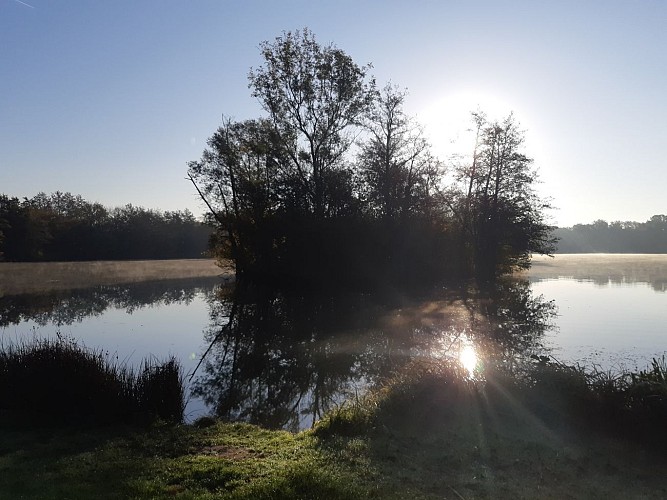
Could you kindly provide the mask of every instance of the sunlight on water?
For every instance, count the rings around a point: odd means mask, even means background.
[[[456,329],[452,329],[443,332],[443,336],[438,343],[438,347],[431,351],[431,356],[440,359],[447,359],[452,362],[456,363],[464,370],[463,376],[470,379],[482,379],[483,377],[481,368],[483,363],[482,354],[469,335],[467,331],[463,331]]]
[[[476,368],[478,364],[478,357],[475,348],[471,343],[462,347],[459,353],[459,361],[463,367],[467,370],[470,377],[474,377]]]

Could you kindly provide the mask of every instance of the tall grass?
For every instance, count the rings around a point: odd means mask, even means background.
[[[606,429],[630,437],[638,438],[653,445],[660,446],[667,446],[667,362],[664,357],[651,360],[650,368],[637,372],[621,372],[615,373],[594,368],[587,369],[577,366],[569,366],[544,357],[535,364],[530,374],[534,399],[546,406],[566,408],[572,415],[601,429]]]
[[[510,414],[520,407],[547,424],[557,427],[597,430],[623,437],[635,439],[648,446],[663,449],[667,443],[667,362],[664,357],[653,360],[650,367],[643,371],[615,373],[565,364],[546,356],[536,356],[520,373],[507,371],[502,365],[485,367],[483,376],[472,380],[465,369],[455,363],[433,363],[422,360],[413,362],[404,372],[398,373],[380,387],[359,398],[347,402],[328,413],[315,429],[315,434],[321,437],[336,435],[352,436],[363,434],[377,427],[400,425],[405,420],[417,420],[425,422],[432,418],[440,419],[453,417],[472,418],[481,407],[492,408],[499,414]]]
[[[0,409],[29,420],[47,423],[80,422],[84,421],[100,423],[123,422],[144,422],[157,418],[170,421],[182,421],[185,404],[183,374],[179,363],[173,356],[162,363],[154,359],[145,359],[138,369],[111,360],[100,351],[88,349],[70,340],[58,339],[54,340],[42,339],[30,343],[22,342],[0,346]]]

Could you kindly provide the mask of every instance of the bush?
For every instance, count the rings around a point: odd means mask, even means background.
[[[85,348],[72,341],[59,340],[38,340],[30,344],[22,343],[0,347],[0,409],[27,416],[29,420],[58,423],[87,421],[100,423],[145,421],[157,418],[178,422],[182,421],[184,408],[184,389],[182,372],[179,362],[173,357],[162,363],[150,359],[144,360],[141,369],[137,371],[123,364],[114,364],[101,352]]]

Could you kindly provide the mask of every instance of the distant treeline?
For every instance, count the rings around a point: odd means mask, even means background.
[[[645,222],[625,222],[617,221],[609,223],[603,220],[598,220],[590,224],[577,224],[570,228],[557,228],[554,235],[560,239],[557,245],[558,253],[667,253],[667,215],[655,215]]]
[[[32,198],[18,198],[0,194],[0,260],[13,261],[62,261],[200,258],[207,251],[211,228],[195,219],[190,211],[163,211],[141,208],[129,204],[122,207],[106,208],[100,204],[86,201],[81,196],[68,193],[57,192],[50,195],[40,193]]]

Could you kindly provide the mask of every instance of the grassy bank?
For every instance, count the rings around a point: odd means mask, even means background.
[[[233,275],[232,268],[220,268],[213,259],[183,259],[179,260],[115,261],[24,263],[0,262],[0,296],[39,292],[49,290],[63,290],[124,283],[169,279],[221,276],[230,280]]]
[[[36,430],[17,432],[5,426],[0,431],[0,498],[378,498],[664,498],[667,494],[664,420],[659,419],[661,406],[646,407],[644,403],[665,398],[664,363],[625,380],[588,373],[539,358],[522,377],[487,370],[484,381],[470,381],[457,368],[415,363],[407,374],[399,375],[365,399],[347,404],[328,415],[315,429],[295,435],[242,424],[227,424],[204,420],[193,426],[157,424],[147,430],[110,427],[86,431],[63,428],[57,432]]]

